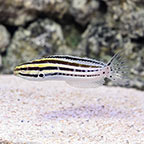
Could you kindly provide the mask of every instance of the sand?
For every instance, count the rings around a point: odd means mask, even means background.
[[[40,144],[144,144],[144,92],[133,89],[129,89],[117,87],[108,87],[104,86],[98,87],[94,89],[78,89],[71,87],[64,82],[52,81],[38,82],[34,82],[21,79],[14,76],[2,76],[1,74],[0,79],[0,143],[5,142],[13,143]]]

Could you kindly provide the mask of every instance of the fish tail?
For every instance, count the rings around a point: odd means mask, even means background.
[[[119,52],[113,56],[111,60],[107,63],[107,66],[111,67],[110,68],[110,72],[108,78],[114,82],[115,84],[124,85],[129,85],[129,77],[128,79],[129,73],[129,67],[128,67],[126,58],[124,58],[124,56],[123,52],[119,51],[121,52]]]

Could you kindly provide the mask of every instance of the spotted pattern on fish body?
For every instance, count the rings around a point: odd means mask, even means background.
[[[14,71],[14,74],[23,78],[31,80],[38,80],[36,81],[45,80],[62,80],[75,87],[96,87],[96,86],[104,83],[104,78],[106,77],[112,79],[113,81],[117,79],[115,78],[118,77],[119,72],[123,72],[121,68],[123,64],[121,60],[119,63],[121,65],[117,66],[116,67],[115,62],[117,62],[119,58],[119,54],[116,54],[110,61],[110,62],[106,64],[100,61],[97,61],[93,59],[76,57],[72,56],[64,55],[59,55],[51,56],[44,58],[33,60],[33,61],[22,64],[16,67]],[[116,71],[115,72],[112,70],[116,69]]]

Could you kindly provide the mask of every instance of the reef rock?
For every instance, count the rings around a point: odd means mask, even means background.
[[[104,14],[107,11],[107,8],[105,4],[104,5],[103,4],[103,1],[91,0],[72,0],[70,4],[70,14],[74,16],[75,20],[82,25],[84,25],[90,22],[99,20],[104,19],[104,15],[103,16],[100,14]],[[100,9],[100,8],[102,5],[103,5],[103,6],[104,8],[105,9]]]
[[[5,72],[8,73],[13,71],[14,66],[23,62],[26,62],[35,58],[40,58],[38,57],[46,56],[49,54],[53,54],[57,52],[61,47],[64,47],[64,44],[65,42],[63,38],[63,33],[62,33],[60,25],[48,19],[44,19],[46,20],[38,20],[38,21],[31,24],[27,29],[21,28],[15,33],[11,43],[9,47],[8,48],[7,54],[5,58],[3,60],[5,68]]]
[[[125,35],[124,36],[121,32],[120,34],[120,30],[116,29],[116,27],[109,26],[108,24],[104,23],[101,23],[97,24],[90,24],[82,36],[82,40],[80,44],[79,45],[77,50],[80,55],[91,57],[98,59],[103,60],[106,62],[108,62],[113,55],[117,52],[119,51],[123,51],[124,55],[127,59],[127,65],[131,68],[129,69],[130,73],[129,77],[130,79],[130,86],[132,87],[136,87],[140,89],[144,89],[144,72],[143,74],[144,68],[144,59],[143,61],[144,52],[143,47],[144,47],[142,43],[135,42],[130,36],[129,34]]]
[[[44,15],[48,15],[46,16],[53,15],[58,18],[60,18],[67,12],[69,5],[67,1],[67,0],[31,0],[0,0],[0,17],[1,17],[0,21],[8,24],[15,25],[22,25],[29,21],[30,21],[36,18],[39,14]],[[41,14],[42,13],[44,14]]]
[[[94,58],[99,55],[101,57],[103,56],[103,52],[104,53],[110,54],[111,51],[115,51],[116,48],[119,48],[124,46],[126,40],[127,43],[127,39],[122,37],[115,28],[109,26],[105,23],[98,23],[96,24],[90,24],[86,30],[83,34],[82,36],[82,40],[78,47],[79,53],[80,51],[82,55],[85,55],[89,57],[94,57]]]
[[[0,69],[2,66],[2,56],[0,54]]]
[[[108,9],[106,18],[106,22],[112,25],[118,29],[119,29],[119,32],[124,35],[129,35],[129,37],[136,38],[141,37],[139,36],[144,36],[144,1],[142,0],[126,0],[117,1],[113,0],[109,1],[105,0],[106,3],[108,7]]]
[[[0,53],[4,52],[6,49],[10,41],[10,35],[6,28],[4,27],[6,26],[0,25]]]

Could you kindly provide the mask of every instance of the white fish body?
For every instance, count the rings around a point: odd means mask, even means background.
[[[102,85],[105,81],[103,79],[108,78],[117,83],[125,83],[123,78],[126,68],[122,65],[124,64],[122,58],[118,52],[107,64],[106,64],[102,62],[94,60],[94,59],[76,57],[72,56],[62,55],[58,55],[50,56],[46,58],[37,59],[27,63],[25,63],[16,67],[14,71],[14,74],[26,79],[31,80],[43,81],[44,80],[61,80],[65,81],[70,85],[74,87],[89,88],[95,87],[99,85]]]

